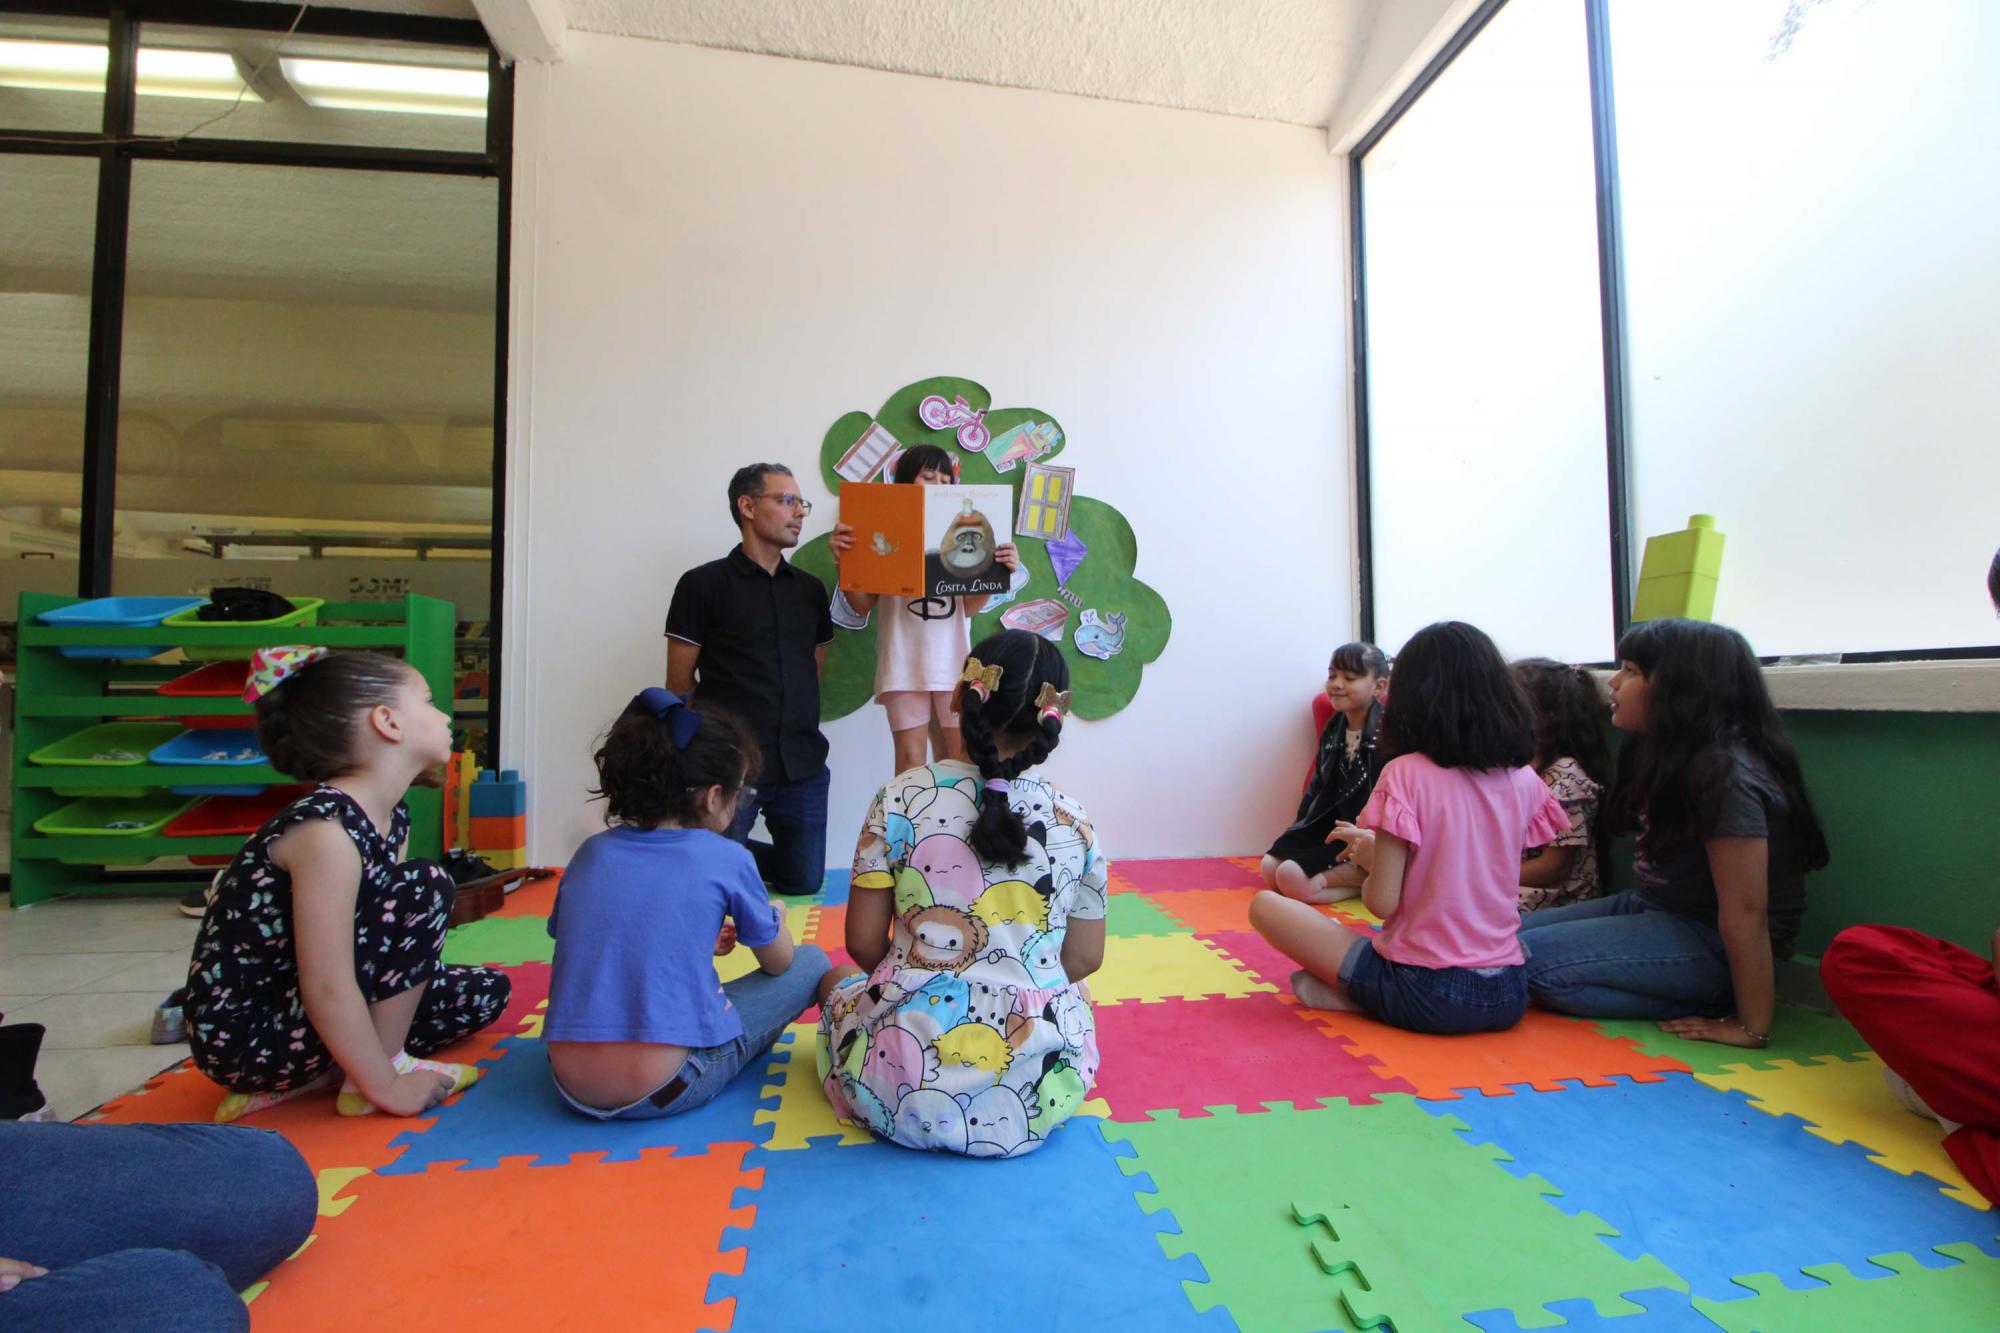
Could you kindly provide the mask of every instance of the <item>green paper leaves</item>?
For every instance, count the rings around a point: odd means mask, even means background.
[[[999,617],[1024,603],[1047,599],[1060,602],[1068,613],[1060,634],[1072,675],[1073,715],[1087,719],[1105,718],[1126,706],[1137,693],[1146,664],[1157,659],[1171,635],[1171,614],[1162,596],[1136,577],[1137,539],[1128,521],[1111,504],[1079,494],[1072,502],[1068,523],[1090,551],[1060,593],[1043,541],[1017,534],[1016,541],[1030,582],[1011,600],[974,617],[973,642],[1004,628]],[[983,416],[987,437],[996,440],[1023,423],[1061,424],[1048,412],[1028,407],[991,408],[991,395],[978,382],[942,375],[914,382],[894,392],[874,415],[856,411],[843,414],[827,430],[820,453],[821,478],[837,494],[843,481],[835,467],[874,422],[905,448],[919,444],[938,444],[958,460],[964,484],[1010,485],[1017,511],[1026,460],[1016,459],[1006,472],[993,466],[1002,449],[991,445],[982,453],[962,449],[953,427],[928,428],[919,414],[922,400],[936,395],[950,405],[960,399]],[[869,702],[874,693],[875,630],[872,616],[867,629],[837,631],[821,680],[821,719],[840,718]],[[1102,659],[1079,652],[1071,641],[1086,608],[1095,611],[1101,623],[1122,625],[1123,642],[1111,656]],[[834,588],[835,576],[827,534],[796,550],[793,563]],[[1064,455],[1069,440],[1065,436],[1034,461],[1048,463]],[[1088,474],[1075,457],[1061,457],[1063,467],[1079,467],[1079,480],[1087,484]]]

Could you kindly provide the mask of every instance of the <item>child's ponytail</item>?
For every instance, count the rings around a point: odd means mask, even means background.
[[[360,718],[377,706],[394,705],[411,669],[397,659],[366,652],[331,653],[301,648],[260,649],[253,658],[246,694],[254,699],[258,742],[277,771],[301,781],[322,782],[351,771],[355,760],[354,743]]]
[[[1013,867],[1025,858],[1028,831],[1020,814],[1014,810],[1007,796],[1010,780],[1047,759],[1059,745],[1069,703],[1069,672],[1059,647],[1027,631],[1007,630],[980,641],[968,659],[960,690],[961,733],[969,756],[984,780],[979,817],[968,839],[975,852],[990,863]],[[1024,748],[1004,760],[998,753],[997,733],[1027,742]]]

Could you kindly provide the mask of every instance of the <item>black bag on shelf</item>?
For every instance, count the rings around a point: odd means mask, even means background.
[[[251,622],[275,619],[298,609],[290,600],[265,590],[239,587],[216,587],[211,590],[209,602],[197,610],[196,619],[206,622]]]

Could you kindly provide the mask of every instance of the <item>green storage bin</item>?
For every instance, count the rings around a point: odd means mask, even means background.
[[[195,804],[195,799],[164,792],[155,792],[139,798],[119,800],[93,797],[72,802],[35,821],[33,827],[35,831],[51,837],[66,836],[141,836],[160,832],[166,824]]]
[[[92,768],[134,766],[146,763],[151,750],[175,738],[183,729],[176,723],[113,721],[88,726],[29,754],[28,761],[36,765],[87,767]],[[95,790],[94,795],[109,794]]]
[[[199,607],[168,617],[161,624],[178,629],[191,628],[268,629],[289,627],[316,626],[319,613],[325,602],[319,598],[294,598],[294,611],[272,619],[249,621],[206,621],[198,618]],[[248,660],[255,649],[248,646],[226,646],[222,647],[194,645],[183,647],[184,656],[192,661]]]

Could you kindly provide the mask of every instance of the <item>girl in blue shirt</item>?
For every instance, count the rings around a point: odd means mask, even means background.
[[[551,990],[544,1034],[558,1093],[573,1111],[598,1119],[656,1118],[693,1109],[712,1099],[742,1068],[763,1053],[810,1004],[829,960],[816,945],[794,945],[780,910],[770,902],[750,851],[727,836],[759,760],[756,746],[738,720],[718,710],[696,711],[667,689],[646,688],[626,707],[595,756],[608,827],[581,845],[562,879],[548,928],[555,941]],[[722,985],[711,961],[741,942],[756,954],[759,970]]]

